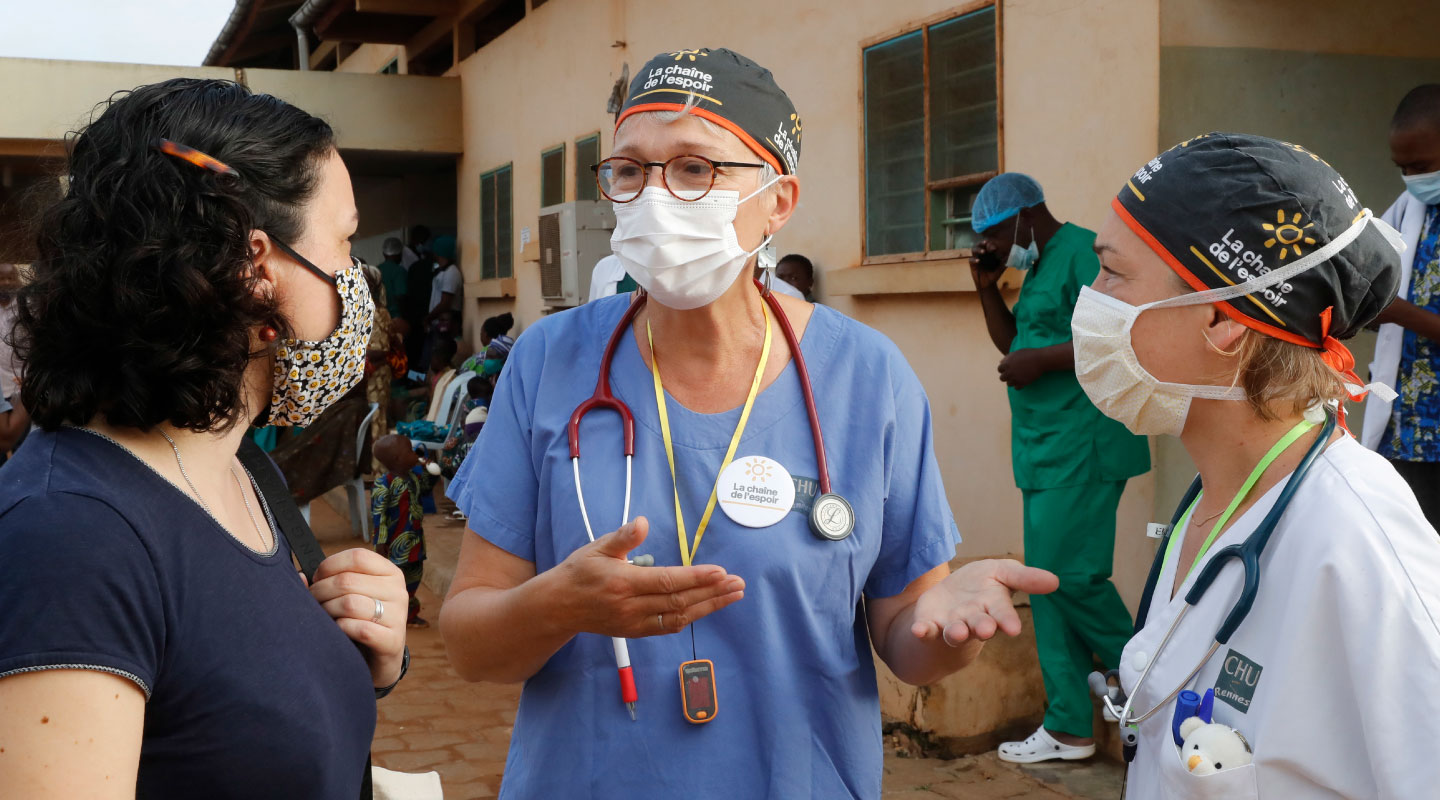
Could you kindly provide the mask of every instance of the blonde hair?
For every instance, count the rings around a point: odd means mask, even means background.
[[[1232,351],[1216,351],[1234,358],[1237,365],[1236,384],[1244,390],[1249,405],[1261,419],[1268,421],[1301,414],[1317,404],[1344,399],[1347,395],[1343,380],[1338,372],[1323,360],[1323,350],[1281,340],[1248,328]]]
[[[1324,350],[1281,340],[1247,327],[1232,350],[1222,350],[1206,337],[1206,344],[1218,354],[1235,360],[1234,384],[1245,392],[1248,405],[1263,420],[1269,421],[1300,414],[1318,404],[1345,399],[1348,395],[1341,374],[1323,360]],[[1176,273],[1172,273],[1176,284],[1187,291],[1195,291]]]

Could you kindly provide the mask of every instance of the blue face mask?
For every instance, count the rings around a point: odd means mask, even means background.
[[[1440,205],[1440,171],[1422,174],[1402,176],[1408,190],[1415,197],[1427,205]]]
[[[1039,249],[1033,238],[1033,226],[1031,233],[1032,240],[1028,247],[1022,248],[1017,244],[1012,243],[1012,247],[1005,266],[1022,271],[1028,271],[1039,259]],[[1018,236],[1018,225],[1019,215],[1016,214],[1016,233]]]

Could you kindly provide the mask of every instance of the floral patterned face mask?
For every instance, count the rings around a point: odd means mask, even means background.
[[[374,319],[374,306],[362,266],[352,256],[353,266],[338,271],[332,278],[282,242],[271,237],[273,242],[308,270],[335,286],[341,300],[342,307],[339,325],[325,338],[316,342],[282,338],[275,355],[272,395],[264,424],[278,426],[308,426],[363,378],[368,344],[371,337]]]

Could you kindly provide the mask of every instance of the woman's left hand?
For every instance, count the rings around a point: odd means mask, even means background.
[[[310,592],[348,637],[361,646],[371,670],[373,685],[386,688],[399,678],[404,653],[409,602],[403,576],[398,566],[366,548],[354,547],[325,559],[316,571]],[[378,600],[383,607],[379,622],[375,621]]]
[[[1013,637],[1021,632],[1021,622],[1012,602],[1012,592],[1019,591],[1035,594],[1047,594],[1058,589],[1058,578],[1050,572],[1027,566],[1010,559],[976,561],[966,564],[926,591],[916,602],[911,633],[921,640],[941,639],[953,647],[969,640],[989,640],[999,631]]]

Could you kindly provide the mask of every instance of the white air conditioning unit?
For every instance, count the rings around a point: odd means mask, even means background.
[[[615,223],[612,205],[607,201],[574,201],[541,209],[538,228],[539,234],[541,294],[545,302],[552,307],[572,307],[587,302],[593,268],[598,261],[611,253],[610,239]]]

